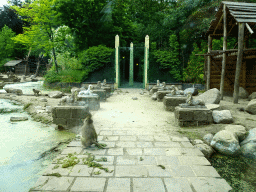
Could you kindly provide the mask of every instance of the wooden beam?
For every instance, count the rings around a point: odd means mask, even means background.
[[[215,30],[214,30],[213,34],[214,36],[217,29],[223,18],[223,13],[218,23],[215,28]]]
[[[233,103],[236,104],[238,103],[239,89],[239,80],[241,69],[242,60],[243,54],[243,49],[244,33],[245,23],[238,23],[238,30],[239,28],[238,35],[238,53],[236,67],[235,79],[234,88],[234,94]]]
[[[252,34],[255,33],[253,31],[248,24],[247,22],[246,25],[246,26],[249,32]]]
[[[221,79],[220,86],[220,90],[221,100],[223,100],[224,84],[225,73],[226,63],[227,53],[225,52],[227,48],[227,15],[226,6],[224,3],[223,8],[223,17],[224,15],[223,20],[223,50],[222,65]]]
[[[206,90],[209,90],[210,88],[210,77],[211,69],[210,71],[211,65],[211,56],[207,56],[207,79],[206,84],[207,82],[206,86]],[[208,53],[210,53],[212,49],[212,38],[209,34],[208,39]]]

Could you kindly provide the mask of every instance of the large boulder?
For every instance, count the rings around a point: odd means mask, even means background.
[[[11,88],[7,88],[9,87],[3,89],[8,93],[11,93],[19,95],[22,95],[23,93],[21,89]]]
[[[225,130],[222,130],[215,134],[210,144],[214,149],[223,154],[226,155],[234,156],[239,155],[240,151],[240,147],[239,143],[238,138],[235,134],[229,131]]]
[[[213,148],[210,146],[204,143],[202,143],[194,145],[194,147],[198,148],[204,155],[206,158],[210,158],[213,153],[215,152]]]
[[[252,99],[254,100],[251,100],[245,108],[245,112],[246,110],[247,112],[255,115],[256,113],[256,99]]]
[[[242,146],[241,147],[241,154],[245,157],[250,158],[256,160],[256,143],[248,143]]]
[[[248,100],[250,101],[254,99],[256,99],[256,92],[253,92],[252,94],[248,96]]]
[[[224,124],[233,123],[233,119],[231,114],[229,110],[223,110],[221,111],[215,110],[212,112],[213,120],[216,123],[222,123]]]
[[[52,91],[54,92],[49,92],[48,95],[48,97],[53,98],[61,98],[63,95],[63,93],[59,91]]]
[[[206,142],[209,146],[211,142],[213,137],[213,134],[209,133],[205,135],[204,135],[203,139],[205,142],[205,144]]]
[[[196,88],[191,87],[193,88],[188,88],[184,90],[184,95],[187,95],[189,92],[193,94],[191,95],[194,96],[198,95],[198,89]]]
[[[238,137],[239,141],[240,141],[244,140],[247,132],[244,126],[240,125],[229,125],[225,127],[225,130],[229,131],[233,133]]]
[[[249,132],[247,136],[240,144],[241,146],[246,144],[249,143],[256,143],[256,128],[249,130]]]
[[[243,87],[239,87],[239,98],[244,99],[248,98],[249,94]],[[234,98],[234,93],[233,96]]]
[[[199,99],[203,100],[205,104],[219,104],[220,102],[220,91],[218,89],[214,88],[212,89],[211,89],[198,96],[197,99]]]
[[[157,100],[157,92],[155,92],[151,97],[152,100]]]

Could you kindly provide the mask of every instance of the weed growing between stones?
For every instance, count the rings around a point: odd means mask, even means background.
[[[165,169],[165,166],[161,165],[156,165],[162,168],[163,169]]]
[[[28,103],[24,105],[23,110],[27,109],[27,107],[28,109],[31,104],[32,106],[32,103]]]
[[[57,173],[54,173],[50,174],[46,174],[46,176],[53,176],[58,177],[62,177],[61,174]]]
[[[3,108],[1,109],[0,110],[0,114],[4,114],[11,113],[18,112],[21,110],[19,109],[13,109]]]
[[[105,157],[103,157],[99,159],[95,159],[95,156],[90,153],[86,153],[88,152],[84,153],[89,156],[87,158],[83,158],[83,164],[89,165],[87,166],[90,167],[95,167],[105,171],[106,172],[112,173],[113,171],[114,170],[109,171],[108,168],[104,168],[102,164],[94,162],[93,162],[94,160],[98,162],[106,162],[107,160],[107,158]],[[99,171],[97,172],[95,172],[93,173],[100,174]]]
[[[144,160],[141,156],[140,159],[140,161],[143,161]]]
[[[75,156],[73,155],[75,154],[69,153],[67,157],[69,158],[63,160],[62,168],[66,168],[72,166],[73,166],[79,163],[81,161]]]

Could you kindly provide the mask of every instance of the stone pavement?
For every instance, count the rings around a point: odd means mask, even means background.
[[[205,192],[209,191],[214,192],[227,192],[232,189],[229,185],[217,172],[199,150],[193,147],[188,138],[174,134],[168,135],[165,131],[166,127],[159,128],[154,125],[143,127],[139,123],[131,126],[132,119],[122,123],[117,120],[125,117],[130,118],[129,114],[129,110],[120,114],[120,110],[127,108],[131,108],[136,118],[138,115],[134,109],[140,103],[133,103],[131,94],[126,96],[114,95],[106,102],[101,104],[102,111],[100,110],[94,113],[95,125],[98,135],[99,142],[107,144],[107,149],[100,149],[93,147],[86,149],[82,148],[80,141],[72,141],[52,163],[38,180],[34,187],[31,191],[53,191],[82,192],[86,191],[113,192],[178,192]],[[58,161],[61,157],[65,157],[70,153],[76,154],[80,162],[72,167],[64,168],[56,167]],[[109,172],[88,166],[83,163],[82,159],[88,157],[88,153],[94,154],[96,159],[107,158],[107,161],[99,162],[104,168],[108,168]],[[157,110],[152,111],[143,110],[147,117],[153,119]],[[146,96],[138,96],[138,100],[147,102],[150,98]],[[46,176],[46,174],[59,173],[62,177]],[[103,120],[114,123],[103,126],[101,124]],[[108,107],[117,107],[111,113],[107,111]],[[158,108],[162,105],[149,101]],[[163,105],[161,110],[169,116],[172,112],[164,112]],[[169,124],[170,129],[178,129]],[[111,102],[116,103],[120,105],[111,105]],[[119,117],[111,119],[110,116]]]

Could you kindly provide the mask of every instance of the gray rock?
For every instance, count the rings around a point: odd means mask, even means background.
[[[138,100],[138,98],[136,97],[132,97],[133,100]]]
[[[39,101],[42,102],[47,102],[47,99],[45,98],[40,98]]]
[[[219,109],[220,105],[218,104],[206,104],[205,106],[210,110],[215,110]]]
[[[232,123],[233,121],[232,115],[231,114],[229,110],[225,110],[219,111],[215,110],[212,112],[213,120],[216,123],[221,123],[225,124]]]
[[[151,97],[152,100],[157,100],[157,92],[155,92]]]
[[[18,95],[22,95],[23,93],[21,89],[11,88],[7,88],[9,87],[3,89],[8,93],[12,93]]]
[[[229,131],[225,130],[222,130],[215,134],[210,144],[214,149],[223,154],[226,155],[234,156],[239,155],[240,151],[240,147],[239,143],[238,138],[235,134]]]
[[[211,142],[213,137],[213,134],[207,133],[209,134],[204,135],[203,139],[205,142],[205,144],[206,142],[209,146]]]
[[[246,144],[249,143],[256,143],[256,128],[252,128],[254,129],[249,130],[249,132],[247,136],[240,144],[241,146]]]
[[[247,112],[255,115],[256,113],[256,99],[252,99],[254,100],[251,100],[245,108],[245,112],[246,110]]]
[[[28,117],[10,117],[10,121],[14,122],[17,121],[24,121],[28,120]]]
[[[238,137],[239,141],[241,141],[245,139],[246,134],[246,130],[244,126],[240,125],[229,125],[225,127],[225,130],[229,131],[233,133]]]
[[[250,158],[256,160],[256,143],[248,143],[242,146],[241,147],[241,154],[245,157]]]
[[[63,95],[63,93],[59,91],[55,91],[48,93],[48,97],[53,98],[61,98]]]
[[[203,144],[204,142],[203,141],[199,139],[195,139],[194,142],[196,144]]]
[[[252,94],[248,96],[248,100],[250,101],[254,99],[256,99],[256,92],[253,92]]]
[[[239,87],[239,98],[244,99],[248,97],[249,95],[249,94],[243,87]],[[234,98],[234,93],[233,96]]]
[[[194,87],[185,89],[183,93],[185,94],[183,95],[187,95],[189,91],[191,94],[192,92],[192,96],[194,96],[198,95],[198,89],[196,88],[192,88]]]
[[[213,148],[210,146],[204,143],[200,144],[197,144],[193,146],[197,148],[204,154],[204,155],[206,158],[210,158],[213,153],[215,152]]]
[[[219,104],[220,102],[220,91],[218,89],[214,88],[212,89],[211,89],[198,96],[197,99],[199,99],[203,100],[205,104]]]
[[[47,113],[51,113],[52,111],[52,110],[51,106],[46,106],[45,110]]]
[[[77,92],[77,95],[81,90],[82,89],[75,87],[74,86],[71,90],[71,92],[72,94],[76,92]]]

